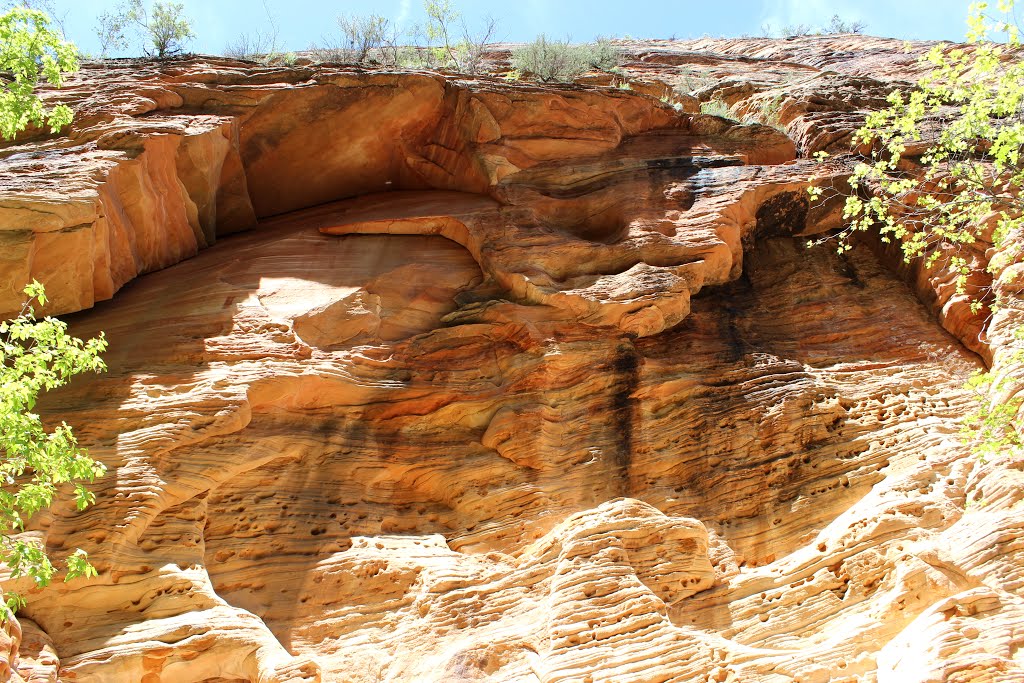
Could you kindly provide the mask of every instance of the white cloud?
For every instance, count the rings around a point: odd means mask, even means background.
[[[399,9],[395,22],[397,26],[401,28],[404,27],[410,16],[411,10],[411,0],[400,0]]]

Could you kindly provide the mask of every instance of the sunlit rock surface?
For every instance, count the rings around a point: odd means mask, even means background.
[[[63,499],[30,530],[56,556],[85,547],[101,576],[36,590],[22,580],[4,583],[27,594],[28,604],[0,633],[0,679],[19,681],[265,682],[628,681],[855,681],[1020,680],[1024,617],[1020,466],[1008,461],[980,462],[958,439],[960,419],[974,404],[962,381],[987,359],[1003,374],[1020,374],[1005,349],[1020,316],[1009,306],[987,329],[951,291],[943,268],[904,268],[868,236],[842,257],[805,239],[839,226],[838,205],[809,206],[806,184],[841,185],[850,165],[841,158],[822,166],[799,156],[840,146],[890,87],[914,79],[917,67],[891,40],[848,38],[628,43],[631,91],[597,85],[554,86],[332,67],[265,68],[212,58],[88,67],[65,92],[80,110],[68,137],[31,137],[0,150],[0,309],[12,310],[27,279],[40,278],[79,336],[107,333],[109,370],[48,398],[46,415],[65,420],[110,472],[94,485],[98,502],[81,513]],[[686,113],[708,99],[724,99],[740,116],[766,101],[779,111],[778,129]],[[995,281],[1011,292],[1015,265]]]

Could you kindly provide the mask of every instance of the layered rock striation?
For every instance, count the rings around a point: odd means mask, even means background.
[[[106,331],[108,371],[48,398],[47,415],[67,421],[109,473],[95,484],[97,504],[80,513],[64,499],[30,530],[56,556],[85,547],[101,576],[40,589],[13,580],[29,603],[7,627],[0,670],[10,680],[187,682],[384,681],[859,681],[1016,680],[1022,631],[1020,469],[1013,461],[980,462],[958,438],[960,420],[973,403],[962,381],[986,360],[1013,374],[1003,345],[1017,318],[1007,310],[986,337],[941,270],[902,269],[869,237],[843,256],[805,241],[840,225],[838,204],[809,205],[807,183],[842,185],[849,161],[811,162],[808,152],[840,146],[887,89],[913,79],[916,66],[880,39],[639,43],[625,68],[637,91],[589,85],[550,87],[491,78],[331,67],[270,68],[212,58],[90,66],[62,93],[79,111],[68,136],[29,136],[0,151],[1,302],[13,310],[24,281],[39,278],[80,337]],[[778,128],[686,112],[712,97],[750,111],[761,101],[780,102]],[[707,81],[678,109],[642,92],[677,89],[697,69]]]

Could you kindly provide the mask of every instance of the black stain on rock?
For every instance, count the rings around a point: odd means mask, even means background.
[[[616,430],[617,442],[614,457],[614,464],[621,478],[623,495],[628,495],[628,478],[633,456],[634,422],[637,416],[637,403],[633,395],[637,388],[639,381],[641,359],[635,346],[631,344],[623,344],[618,347],[613,362],[613,370],[616,377],[612,395],[612,428]]]

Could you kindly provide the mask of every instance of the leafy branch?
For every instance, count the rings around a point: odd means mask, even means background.
[[[71,428],[64,421],[48,432],[35,410],[40,394],[65,385],[76,375],[87,372],[99,372],[107,369],[100,356],[108,344],[103,335],[86,341],[68,335],[66,322],[50,317],[36,319],[33,301],[45,306],[46,296],[42,285],[34,281],[23,290],[29,298],[15,318],[0,322],[0,454],[0,523],[4,530],[0,547],[0,559],[10,568],[12,578],[30,576],[38,586],[46,586],[57,571],[41,546],[18,536],[32,516],[50,506],[62,485],[72,484],[77,508],[82,510],[96,500],[84,484],[105,473],[105,467],[80,448]],[[77,549],[65,561],[65,580],[96,574],[83,550]],[[8,607],[15,610],[23,601],[20,595],[9,592],[5,596]]]

